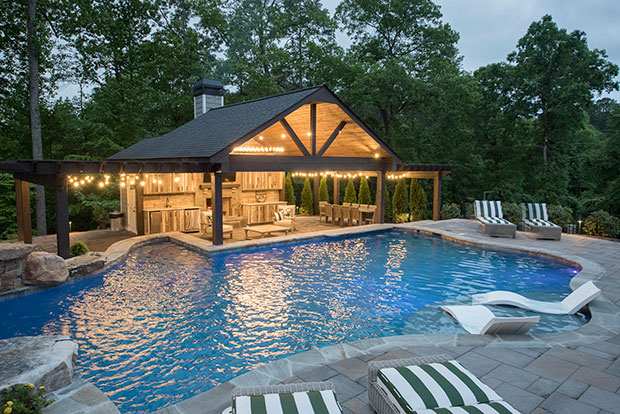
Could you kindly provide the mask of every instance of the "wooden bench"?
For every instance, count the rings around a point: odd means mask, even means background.
[[[248,239],[248,232],[254,232],[260,234],[262,239],[266,235],[271,236],[271,233],[284,232],[286,236],[291,229],[291,228],[284,227],[271,224],[262,225],[250,226],[245,227],[245,238]]]

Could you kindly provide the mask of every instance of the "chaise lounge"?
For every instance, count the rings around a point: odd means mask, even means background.
[[[515,238],[516,234],[516,225],[503,218],[501,203],[500,201],[479,200],[475,200],[474,205],[476,219],[482,223],[483,227],[483,232],[493,237],[510,237]]]
[[[532,232],[537,234],[537,238],[542,239],[560,240],[562,231],[561,227],[549,221],[547,212],[546,203],[527,203],[529,204],[522,203],[522,209],[523,221],[526,231]]]
[[[450,315],[460,323],[462,327],[471,334],[489,334],[493,335],[502,334],[525,334],[540,321],[540,316],[526,317],[497,317],[492,311],[481,305],[471,306],[455,305],[457,306],[443,306],[440,308]]]
[[[489,387],[483,383],[457,361],[451,360],[448,355],[437,355],[395,360],[369,362],[368,379],[368,394],[371,407],[379,414],[446,414],[453,413],[518,414],[519,412],[506,402]]]
[[[494,291],[486,293],[473,295],[472,299],[473,305],[506,305],[513,306],[541,313],[564,315],[573,315],[600,295],[601,291],[592,281],[588,281],[573,292],[560,302],[549,302],[533,300],[516,293],[507,291]]]

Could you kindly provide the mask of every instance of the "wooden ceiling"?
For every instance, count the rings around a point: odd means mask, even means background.
[[[336,104],[328,103],[316,103],[316,127],[317,131],[316,144],[317,154],[342,121],[347,123],[324,153],[324,157],[353,157],[376,158],[387,158],[391,155],[373,138],[368,134]],[[281,122],[277,122],[242,144],[237,148],[280,148],[284,150],[277,155],[292,156],[300,156],[304,155],[284,127]],[[311,104],[306,104],[285,117],[285,119],[310,154],[312,153],[310,113]],[[274,153],[252,152],[258,155],[269,155]]]

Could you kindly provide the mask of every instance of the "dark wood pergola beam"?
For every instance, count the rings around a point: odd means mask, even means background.
[[[288,122],[283,118],[280,122],[284,129],[286,130],[290,137],[302,153],[305,156],[309,156],[310,154],[304,145],[294,131]]]
[[[325,142],[319,151],[317,155],[319,156],[323,156],[323,155],[327,150],[332,143],[346,125],[346,121],[341,121],[339,125],[337,126],[329,137]]]
[[[189,162],[185,161],[67,161],[45,160],[41,161],[29,160],[12,161],[0,162],[0,171],[4,171],[21,174],[25,177],[30,176],[44,176],[82,174],[108,174],[131,173],[187,173],[214,172],[221,169],[220,164],[216,164],[200,161]]]
[[[229,171],[237,171],[241,172],[256,171],[306,171],[310,172],[331,171],[380,171],[385,170],[390,161],[389,159],[362,158],[352,157],[286,156],[254,155],[230,155],[228,163]]]

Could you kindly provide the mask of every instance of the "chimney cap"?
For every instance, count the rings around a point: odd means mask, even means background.
[[[193,88],[193,95],[198,96],[204,94],[219,96],[224,96],[224,90],[223,85],[220,80],[209,78],[200,78],[195,84]]]

